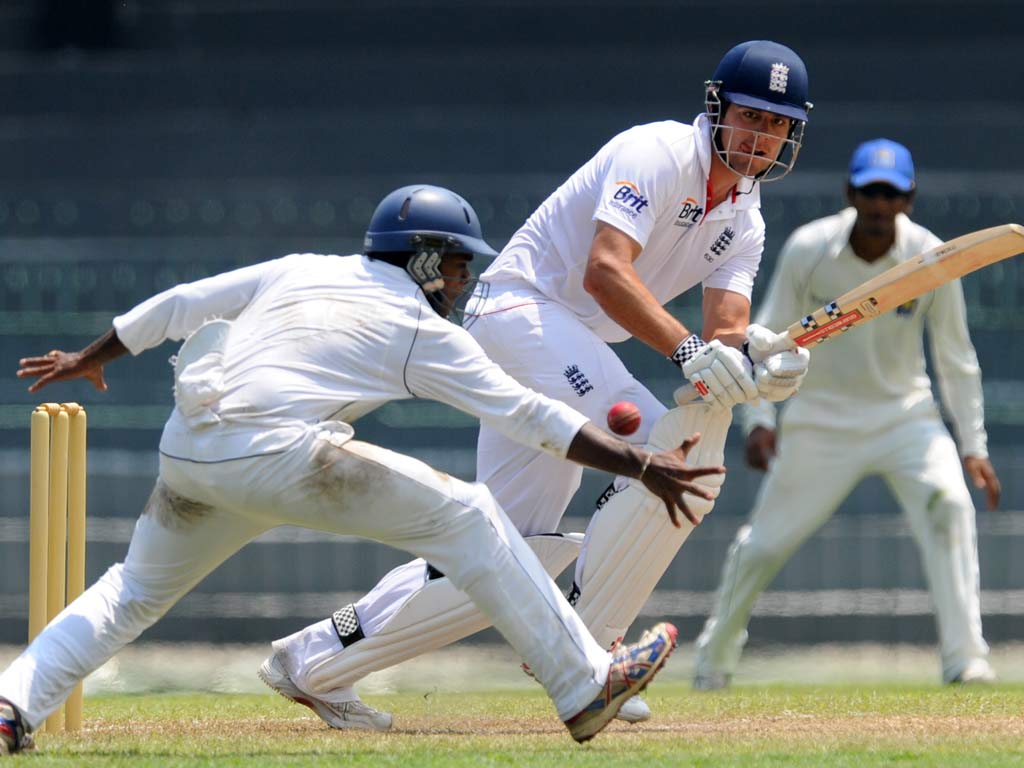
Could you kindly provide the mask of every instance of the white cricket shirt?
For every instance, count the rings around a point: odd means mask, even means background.
[[[938,414],[926,368],[923,339],[927,327],[931,354],[944,405],[956,431],[961,455],[987,457],[980,367],[966,327],[964,294],[958,279],[871,321],[833,337],[812,349],[809,372],[799,392],[783,406],[782,417],[787,428],[798,426],[859,433],[877,433],[898,422]],[[834,215],[817,220],[795,230],[781,250],[766,298],[757,315],[757,323],[779,331],[859,284],[941,242],[934,234],[901,214],[897,220],[897,241],[886,255],[870,264],[855,256],[848,240],[857,214],[852,207]],[[747,432],[759,425],[774,427],[776,413],[771,403],[744,407],[744,422]]]
[[[668,121],[636,126],[616,136],[544,201],[512,238],[482,277],[487,281],[524,280],[546,296],[570,309],[605,342],[617,342],[629,338],[629,333],[607,316],[582,285],[597,220],[623,231],[644,248],[633,265],[645,285],[662,305],[701,282],[705,288],[723,288],[750,297],[763,248],[765,226],[759,210],[759,185],[744,183],[743,191],[707,212],[708,180],[711,164],[710,128],[703,114],[691,125]]]
[[[233,435],[220,449],[210,440],[197,450],[179,408],[166,429],[160,450],[169,455],[207,461],[283,450],[310,425],[327,419],[350,422],[387,401],[417,397],[440,401],[466,412],[513,439],[561,457],[587,419],[568,406],[524,388],[489,359],[476,341],[463,329],[438,316],[403,269],[364,257],[296,254],[173,288],[153,297],[113,321],[118,337],[132,354],[190,334],[214,316],[233,321],[224,346],[219,398],[210,408]]]

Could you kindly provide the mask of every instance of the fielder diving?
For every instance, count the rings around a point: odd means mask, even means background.
[[[721,464],[733,405],[755,399],[784,400],[799,387],[810,359],[807,350],[783,351],[778,335],[749,323],[751,291],[763,250],[765,227],[760,211],[760,183],[784,177],[797,160],[810,107],[805,63],[788,47],[769,41],[750,41],[728,50],[705,87],[705,111],[690,125],[670,120],[634,127],[613,138],[535,210],[483,275],[487,290],[478,290],[468,309],[474,321],[469,330],[491,358],[520,383],[572,406],[600,425],[612,404],[625,399],[640,406],[643,425],[628,440],[658,450],[677,444],[694,431],[703,435],[691,458],[697,463]],[[367,674],[463,638],[489,624],[428,557],[394,569],[363,599],[278,642],[262,669],[282,669],[305,698],[338,704],[357,700],[353,685]],[[640,485],[620,476],[590,523],[577,563],[572,601],[600,645],[610,648],[623,637],[693,527],[673,528],[659,511],[659,502]],[[560,457],[517,442],[484,421],[478,441],[477,480],[488,486],[521,534],[545,546],[539,554],[552,574],[565,568],[576,553],[574,539],[535,538],[554,532],[581,479],[583,470]],[[634,336],[669,358],[704,395],[704,401],[669,409],[632,376],[609,345]],[[697,336],[662,306],[700,284],[703,298],[703,331]],[[709,496],[688,501],[698,520],[710,512],[723,480],[720,474],[700,479]],[[625,719],[649,718],[646,702],[636,698],[621,710]],[[381,712],[357,726],[384,730],[392,721]]]
[[[439,566],[505,636],[546,689],[574,739],[586,741],[607,725],[623,702],[648,683],[675,645],[675,627],[659,623],[636,644],[610,652],[593,638],[484,485],[461,482],[411,458],[355,439],[351,421],[389,400],[428,397],[468,412],[510,437],[557,456],[636,478],[669,509],[666,518],[695,517],[686,504],[711,496],[695,481],[724,472],[724,466],[690,468],[683,459],[699,438],[688,438],[671,452],[656,453],[611,438],[570,407],[523,387],[494,364],[466,331],[443,318],[467,282],[470,257],[491,254],[470,204],[448,190],[422,185],[392,192],[378,207],[380,228],[367,241],[366,254],[345,257],[296,254],[171,288],[115,318],[112,329],[80,352],[58,352],[22,360],[18,376],[37,378],[30,391],[59,380],[85,378],[104,391],[103,365],[128,352],[136,355],[169,339],[186,338],[175,367],[175,407],[160,438],[159,479],[134,531],[127,555],[51,622],[0,676],[0,754],[19,751],[31,743],[30,732],[55,710],[77,684],[158,619],[212,569],[258,535],[283,523],[365,537],[402,548]]]

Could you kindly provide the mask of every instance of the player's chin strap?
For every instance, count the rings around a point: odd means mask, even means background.
[[[574,586],[575,608],[599,643],[606,648],[623,637],[693,528],[684,518],[680,529],[672,525],[662,501],[646,490],[641,482],[617,480],[616,489],[604,502],[592,518],[577,566]],[[722,464],[724,457],[724,445],[732,417],[731,409],[714,408],[700,401],[674,408],[662,416],[653,427],[646,447],[654,452],[677,449],[686,437],[701,432],[701,439],[691,451],[687,460],[692,465]],[[686,495],[686,504],[701,518],[711,512],[714,502]],[[724,475],[711,475],[696,480],[717,496],[724,479]]]

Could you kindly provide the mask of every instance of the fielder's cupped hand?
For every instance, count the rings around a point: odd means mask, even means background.
[[[650,462],[640,479],[648,490],[663,501],[673,524],[677,528],[681,527],[680,513],[695,526],[700,524],[701,520],[687,505],[683,495],[687,493],[706,500],[712,500],[717,496],[717,492],[700,483],[699,479],[707,476],[724,474],[726,470],[725,465],[701,466],[692,466],[686,463],[687,456],[700,439],[700,433],[695,433],[685,440],[680,448],[670,451],[653,454]]]
[[[91,381],[97,390],[104,391],[108,389],[103,373],[103,365],[96,362],[80,352],[66,352],[59,350],[53,350],[43,356],[22,358],[19,362],[20,367],[16,375],[20,378],[33,378],[37,379],[28,388],[28,392],[35,392],[52,382],[83,378]]]

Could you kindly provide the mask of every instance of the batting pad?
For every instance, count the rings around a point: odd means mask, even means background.
[[[685,518],[681,519],[682,527],[677,529],[672,524],[662,501],[648,492],[641,482],[631,479],[627,488],[611,496],[593,516],[577,566],[575,580],[580,594],[574,606],[600,645],[608,647],[624,635],[693,528]],[[669,410],[653,426],[647,448],[658,451],[675,449],[694,432],[701,432],[701,439],[686,459],[690,465],[723,464],[725,443],[732,416],[731,409],[714,408],[702,402],[694,402]],[[686,494],[684,498],[690,509],[701,519],[711,511],[715,503]],[[694,481],[708,488],[717,499],[725,475],[709,475]]]
[[[308,694],[323,695],[334,689],[353,685],[368,674],[386,668],[457,641],[490,626],[490,622],[476,607],[466,594],[456,589],[446,577],[428,581],[405,602],[379,631],[346,647],[307,670],[305,684]],[[525,538],[550,576],[555,578],[578,556],[583,539],[583,533],[529,535]]]

